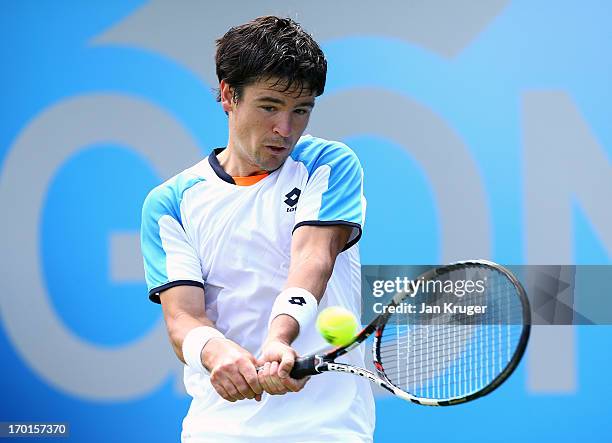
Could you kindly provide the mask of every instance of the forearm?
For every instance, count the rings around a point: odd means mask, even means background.
[[[309,251],[296,257],[291,263],[288,278],[285,285],[285,288],[297,287],[305,289],[312,293],[318,301],[320,301],[326,289],[328,281],[332,274],[335,258],[329,254],[316,251]]]
[[[319,304],[324,294],[329,280],[332,274],[336,258],[347,242],[350,230],[343,227],[334,226],[326,227],[305,226],[299,228],[294,234],[292,245],[290,270],[284,289],[301,288],[311,293]],[[289,344],[293,342],[299,333],[300,326],[296,320],[288,315],[280,315],[271,322],[267,340],[278,339],[283,342]]]
[[[335,259],[329,255],[311,252],[298,256],[291,263],[289,274],[287,281],[285,285],[285,289],[295,287],[304,289],[312,293],[318,302],[320,302],[332,273]],[[272,321],[269,330],[267,340],[277,340],[290,345],[297,337],[299,333],[299,325],[297,321],[288,315],[280,315]]]

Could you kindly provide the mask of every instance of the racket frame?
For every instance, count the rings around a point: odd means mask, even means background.
[[[528,342],[531,326],[531,314],[530,305],[525,291],[519,280],[506,268],[493,262],[485,260],[465,260],[452,263],[448,265],[430,270],[419,277],[425,281],[431,280],[442,274],[467,265],[482,266],[487,266],[505,275],[513,284],[521,301],[523,326],[517,346],[512,357],[503,370],[489,383],[481,389],[467,395],[450,399],[435,399],[418,397],[404,391],[392,383],[384,372],[384,368],[380,360],[380,343],[383,332],[388,319],[392,314],[386,309],[356,335],[350,344],[340,347],[336,347],[323,354],[319,354],[297,359],[291,372],[292,378],[300,378],[329,371],[351,373],[368,379],[380,387],[403,399],[417,404],[429,406],[449,406],[467,402],[484,396],[490,393],[500,386],[514,371],[522,359]],[[334,362],[337,358],[349,352],[361,344],[374,333],[374,341],[372,349],[373,361],[377,374],[366,369],[348,364]],[[411,292],[398,292],[393,297],[388,307],[399,305],[409,296]]]

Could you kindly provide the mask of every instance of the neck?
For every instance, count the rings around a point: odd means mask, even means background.
[[[234,150],[229,142],[227,148],[217,155],[218,162],[228,175],[235,177],[244,177],[266,173],[267,171],[261,169],[256,165],[251,164],[247,159],[241,158],[235,149]]]

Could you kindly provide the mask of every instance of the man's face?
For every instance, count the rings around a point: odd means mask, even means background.
[[[244,165],[255,170],[274,170],[281,166],[290,154],[306,127],[315,101],[312,91],[305,89],[301,91],[294,88],[283,92],[285,85],[281,82],[275,86],[277,78],[259,81],[244,87],[242,95],[237,103],[233,99],[233,90],[225,83],[221,82],[221,93],[223,109],[229,114],[229,141],[234,153]]]

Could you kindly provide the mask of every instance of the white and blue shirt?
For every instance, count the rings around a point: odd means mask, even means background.
[[[302,225],[347,225],[353,229],[344,251],[338,255],[333,272],[318,309],[339,305],[360,316],[360,263],[357,243],[361,235],[366,206],[363,194],[363,173],[357,157],[346,145],[306,135],[299,140],[290,156],[281,167],[251,186],[238,186],[219,164],[216,150],[207,158],[152,190],[144,202],[141,233],[146,277],[150,300],[159,303],[159,292],[177,285],[195,285],[204,289],[206,315],[224,335],[257,356],[267,333],[267,324],[274,300],[283,287],[288,276],[292,233]],[[212,387],[207,376],[185,366],[184,379],[187,392],[194,398],[183,424],[183,441],[196,442],[250,441],[371,441],[374,424],[374,407],[369,383],[359,377],[330,373],[312,378],[301,392],[278,396],[264,395],[262,402],[247,400],[231,403],[221,398]],[[325,348],[325,343],[314,327],[300,332],[293,345],[300,356]],[[345,361],[363,367],[363,349],[346,354]]]

